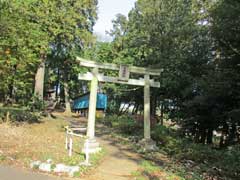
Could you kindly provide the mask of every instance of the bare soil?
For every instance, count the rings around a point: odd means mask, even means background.
[[[33,172],[26,173],[25,170],[29,171],[29,161],[32,160],[46,159],[51,157],[60,161],[65,157],[62,156],[67,156],[64,147],[65,134],[63,127],[69,123],[86,124],[86,119],[80,119],[77,117],[66,117],[61,114],[55,114],[57,119],[47,119],[38,124],[26,124],[18,127],[5,124],[0,124],[0,151],[6,158],[0,162],[1,165],[0,170],[0,174],[4,175],[5,178],[0,180],[8,180],[12,179],[14,173],[19,180],[30,180],[32,176],[38,180],[44,180],[67,179],[65,178],[42,176]],[[97,139],[106,152],[106,154],[98,166],[94,169],[93,169],[80,179],[89,180],[126,180],[133,179],[131,173],[135,171],[139,168],[139,162],[141,161],[141,157],[137,154],[131,151],[127,145],[122,145],[109,137],[109,132],[105,134],[104,127],[100,126],[97,129]],[[76,151],[80,151],[80,145],[75,147]],[[75,151],[75,155],[79,154]]]

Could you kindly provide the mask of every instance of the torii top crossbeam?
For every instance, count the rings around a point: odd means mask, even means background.
[[[144,86],[146,81],[142,78],[138,79],[129,79],[129,74],[132,73],[137,74],[141,74],[145,76],[160,76],[162,69],[154,69],[138,67],[135,66],[121,65],[106,63],[101,63],[83,59],[79,57],[76,58],[79,62],[80,66],[95,68],[120,71],[119,72],[119,77],[115,77],[105,76],[102,74],[97,74],[96,76],[99,82],[107,82],[123,84],[133,85],[140,86]],[[93,76],[93,74],[89,72],[84,74],[79,74],[79,80],[92,80]],[[149,79],[150,86],[153,87],[160,87],[160,83],[159,82],[155,82],[153,79]]]
[[[79,63],[81,66],[90,67],[94,68],[94,67],[102,69],[116,70],[120,70],[120,65],[107,63],[101,63],[88,60],[78,57],[77,56],[77,61],[78,59]],[[161,69],[155,69],[139,67],[133,66],[129,66],[129,71],[133,73],[140,74],[146,74],[154,76],[160,76],[160,75],[163,70]]]

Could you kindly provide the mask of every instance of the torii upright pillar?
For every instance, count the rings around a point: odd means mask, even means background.
[[[145,75],[144,78],[145,82],[144,89],[144,139],[149,139],[151,138],[150,133],[150,79],[149,75]]]
[[[88,138],[85,142],[84,147],[82,151],[85,152],[87,147],[89,149],[87,151],[90,153],[94,153],[100,151],[98,150],[102,150],[99,147],[99,143],[96,141],[95,136],[95,122],[96,106],[97,98],[98,80],[97,76],[98,74],[98,68],[93,68],[92,73],[93,77],[91,81],[90,93],[89,104],[88,120],[87,133],[87,138]]]
[[[156,147],[156,142],[151,139],[151,133],[150,128],[151,130],[151,126],[150,105],[150,76],[149,74],[145,74],[144,77],[144,138],[140,143],[144,149],[145,151],[149,151],[156,150],[157,146]]]

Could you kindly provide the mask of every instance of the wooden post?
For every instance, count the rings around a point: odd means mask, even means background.
[[[65,145],[65,146],[66,151],[69,147],[68,142],[68,132],[66,132]]]
[[[144,139],[151,139],[150,132],[150,75],[144,75],[145,84],[144,87]]]
[[[89,165],[89,144],[88,140],[86,140],[86,144],[85,157],[86,155],[85,163]]]
[[[69,143],[69,156],[71,157],[72,156],[73,142],[72,136],[70,136]]]
[[[89,105],[88,120],[87,135],[89,139],[94,139],[95,135],[95,119],[96,109],[97,95],[98,81],[97,77],[98,73],[98,68],[94,68],[92,71],[93,77],[91,83],[91,88],[89,101]]]

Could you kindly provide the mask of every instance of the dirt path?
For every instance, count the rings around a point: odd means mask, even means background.
[[[4,166],[0,166],[0,180],[63,180],[62,178],[58,177],[52,177],[45,175],[37,173],[24,171],[24,170],[16,168]]]
[[[140,157],[136,154],[132,152],[126,147],[121,146],[112,140],[111,140],[106,136],[101,136],[98,140],[107,152],[105,157],[101,164],[94,170],[92,175],[88,176],[85,180],[127,180],[132,179],[131,174],[133,172],[137,170],[138,168],[138,164],[140,160]]]
[[[126,145],[120,145],[120,142],[115,141],[113,138],[110,138],[111,131],[106,127],[98,124],[96,128],[96,137],[98,142],[100,142],[100,146],[101,146],[106,150],[106,154],[103,160],[97,168],[89,175],[83,178],[85,180],[127,180],[132,179],[132,178],[131,174],[139,168],[138,164],[141,160],[140,156],[136,153],[132,152],[130,148]],[[67,118],[65,118],[66,120],[70,120],[71,124],[77,125],[81,125],[85,124],[86,127],[87,120],[83,118],[73,120],[73,121]]]

